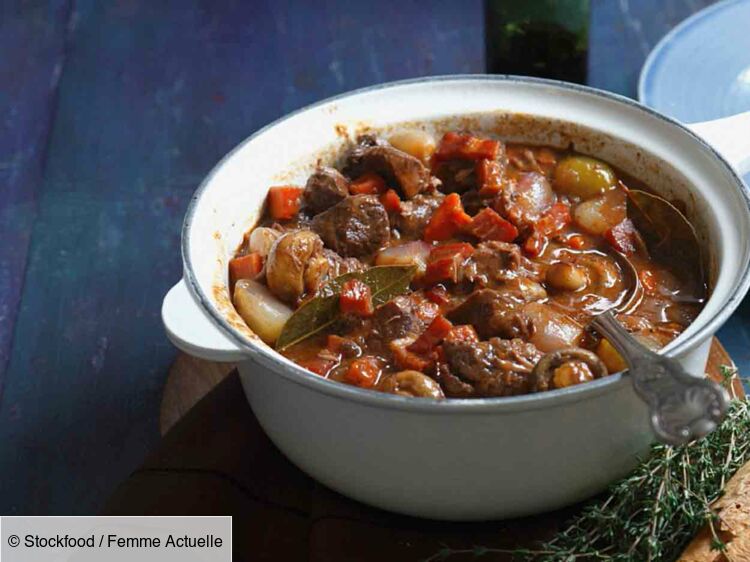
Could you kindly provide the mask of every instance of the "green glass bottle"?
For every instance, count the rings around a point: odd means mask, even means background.
[[[585,83],[587,76],[589,9],[589,0],[485,0],[485,34],[487,70],[491,73],[524,75],[550,78],[581,83]]]

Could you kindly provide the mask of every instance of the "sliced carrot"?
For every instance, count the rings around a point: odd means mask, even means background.
[[[495,160],[482,159],[476,162],[475,171],[477,179],[477,185],[479,189],[479,194],[484,197],[496,195],[502,190],[502,183],[503,177],[501,164]]]
[[[396,191],[392,189],[388,189],[381,197],[381,202],[385,208],[389,212],[399,212],[401,208],[401,199]]]
[[[377,360],[373,357],[365,356],[352,361],[347,370],[344,377],[348,383],[364,388],[372,388],[377,382],[381,373],[381,369]]]
[[[272,218],[276,220],[288,220],[294,218],[299,211],[300,205],[300,198],[304,189],[294,186],[276,186],[270,188],[267,196],[269,212]]]
[[[499,154],[501,145],[499,141],[490,139],[484,139],[470,135],[453,132],[448,132],[443,137],[440,142],[439,146],[433,157],[434,162],[456,159],[475,160],[486,159],[495,160]]]
[[[258,252],[253,252],[244,256],[233,258],[229,263],[229,276],[231,288],[239,279],[254,279],[262,271],[264,259]]]
[[[349,188],[350,193],[354,195],[369,194],[377,194],[384,193],[387,189],[387,185],[384,179],[380,175],[369,172],[364,174],[350,183]]]
[[[518,230],[513,224],[500,216],[497,212],[490,208],[485,208],[472,218],[472,224],[468,227],[467,231],[481,240],[494,240],[506,242],[512,242],[518,235]]]
[[[351,279],[346,281],[342,287],[339,300],[340,311],[345,314],[352,314],[358,316],[364,317],[372,315],[374,310],[370,287],[358,279]]]
[[[461,230],[471,224],[472,219],[464,210],[458,193],[451,193],[442,201],[440,205],[433,214],[424,232],[424,239],[427,241],[440,241],[450,239]]]
[[[437,345],[449,334],[453,326],[451,322],[441,315],[439,315],[432,321],[428,327],[412,344],[407,347],[407,351],[423,355],[432,352]]]

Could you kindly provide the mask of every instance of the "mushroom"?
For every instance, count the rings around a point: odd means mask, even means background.
[[[595,353],[579,347],[571,347],[557,350],[546,354],[538,361],[531,373],[531,387],[533,391],[542,391],[570,386],[600,378],[608,375],[607,368],[604,363]]]
[[[431,378],[418,371],[410,370],[405,370],[389,376],[381,384],[381,391],[404,396],[440,399],[444,398],[444,394],[439,384]]]
[[[270,291],[283,301],[292,304],[303,294],[305,287],[304,278],[305,270],[312,257],[322,252],[323,243],[319,236],[310,230],[299,230],[285,234],[278,238],[270,250],[266,267],[266,280]]]

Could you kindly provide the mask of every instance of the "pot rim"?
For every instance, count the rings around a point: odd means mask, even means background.
[[[744,199],[750,222],[750,190],[723,156],[712,146],[682,123],[627,97],[587,86],[548,79],[510,75],[459,74],[416,78],[382,83],[345,92],[297,109],[262,127],[242,141],[225,155],[209,172],[191,197],[184,219],[181,234],[181,248],[184,276],[189,290],[204,312],[247,356],[293,383],[305,386],[314,391],[376,407],[432,413],[485,413],[491,411],[498,413],[558,406],[590,398],[608,391],[614,391],[629,383],[621,372],[582,385],[520,396],[434,400],[400,396],[356,387],[329,380],[313,374],[271,349],[243,337],[226,320],[200,286],[189,258],[189,243],[193,217],[201,197],[224,164],[247,144],[270,129],[300,113],[343,99],[369,92],[409,85],[432,82],[484,81],[535,84],[601,97],[640,110],[679,130],[690,137],[717,160],[732,179],[735,187]],[[725,305],[711,317],[691,336],[673,346],[668,345],[664,354],[670,357],[695,347],[713,335],[739,305],[750,287],[750,260],[727,296]]]

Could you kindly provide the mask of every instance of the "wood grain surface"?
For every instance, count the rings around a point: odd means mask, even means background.
[[[8,514],[93,513],[109,493],[159,442],[161,396],[176,353],[164,336],[159,316],[161,298],[181,274],[179,235],[184,210],[197,184],[222,155],[255,130],[294,109],[344,91],[381,82],[424,75],[480,72],[484,70],[482,5],[480,0],[421,2],[415,0],[291,2],[250,0],[186,1],[9,0],[0,4],[0,332],[0,510]],[[591,3],[590,84],[633,96],[637,73],[649,48],[675,24],[709,0],[599,0]],[[750,333],[745,315],[734,318],[721,336],[741,365],[750,364]]]

